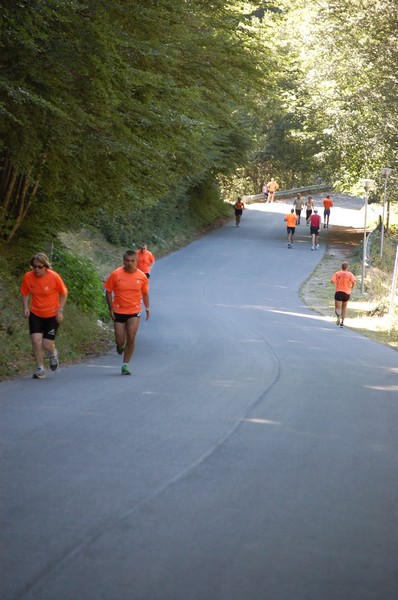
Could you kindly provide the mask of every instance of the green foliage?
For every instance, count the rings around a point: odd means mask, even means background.
[[[74,255],[63,248],[56,248],[53,253],[52,258],[53,267],[62,277],[68,289],[68,299],[84,313],[90,314],[95,318],[108,319],[108,314],[104,297],[103,286],[94,264],[91,260],[83,257]]]
[[[383,249],[382,256],[380,256],[380,231],[374,231],[371,236],[370,251],[371,265],[385,272],[393,273],[396,252],[397,240],[386,234],[383,237]]]
[[[398,80],[396,66],[398,59],[397,28],[398,6],[395,0],[334,0],[330,2],[308,2],[297,0],[290,5],[289,28],[295,27],[295,35],[291,42],[298,58],[301,77],[300,90],[306,89],[310,93],[303,105],[306,116],[305,126],[317,133],[318,149],[316,156],[320,171],[331,181],[339,181],[342,188],[347,190],[362,177],[371,177],[380,181],[379,172],[382,166],[390,165],[396,158],[398,131]]]
[[[97,225],[107,240],[113,244],[132,248],[138,247],[143,240],[150,246],[155,246],[160,250],[168,246],[174,239],[179,246],[184,241],[191,239],[194,232],[215,222],[219,218],[225,215],[225,204],[222,199],[217,181],[210,175],[204,180],[190,186],[179,186],[155,205],[136,205],[130,210],[115,212],[111,221],[106,213],[100,213],[97,219]]]
[[[22,222],[36,212],[44,219],[50,210],[53,225],[89,222],[99,205],[110,215],[141,204],[155,206],[181,183],[203,180],[211,173],[231,171],[245,157],[253,136],[257,101],[263,78],[262,64],[268,51],[262,46],[261,27],[254,14],[258,3],[242,3],[236,0],[207,3],[197,0],[188,3],[171,0],[148,0],[83,3],[77,0],[60,3],[56,0],[22,0],[0,3],[3,26],[1,30],[2,68],[0,83],[0,221],[4,238],[10,240],[20,228]],[[28,190],[20,198],[19,191],[25,181]]]

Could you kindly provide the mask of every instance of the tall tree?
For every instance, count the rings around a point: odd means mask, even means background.
[[[199,181],[212,172],[229,169],[242,159],[252,135],[251,127],[263,76],[260,62],[264,57],[258,30],[248,16],[258,7],[258,3],[219,0],[209,3],[199,0],[176,3],[170,0],[67,0],[22,0],[13,4],[2,0],[0,4],[2,55],[0,81],[0,224],[3,237],[11,240],[33,203],[45,215],[82,218],[85,210],[127,204],[156,202],[182,180]]]

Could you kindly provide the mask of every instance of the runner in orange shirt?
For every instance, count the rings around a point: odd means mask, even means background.
[[[29,329],[34,357],[36,364],[36,369],[33,375],[33,379],[41,379],[45,378],[44,359],[44,351],[49,359],[50,369],[54,372],[58,367],[59,363],[57,350],[55,346],[55,337],[59,326],[63,319],[63,310],[66,303],[68,291],[60,275],[52,270],[48,257],[43,253],[39,252],[31,258],[30,263],[32,270],[26,273],[23,278],[20,290],[23,306],[24,317],[29,319]]]
[[[144,243],[142,243],[139,250],[137,252],[137,268],[143,272],[144,272],[148,279],[150,278],[150,272],[155,261],[154,255],[147,249],[147,245]]]
[[[287,234],[288,248],[293,248],[293,243],[296,225],[297,223],[297,219],[295,214],[295,210],[296,209],[292,208],[289,214],[287,214],[284,218],[284,220],[287,224]]]
[[[336,290],[334,298],[335,300],[335,311],[337,319],[336,324],[342,328],[344,325],[344,317],[345,319],[347,305],[350,298],[351,292],[355,285],[355,277],[352,273],[348,271],[348,262],[342,262],[342,270],[335,272],[331,278],[331,282],[336,285]]]
[[[329,223],[330,211],[330,210],[333,205],[333,203],[328,194],[324,200],[323,199],[324,213],[324,228],[328,228]]]
[[[141,300],[146,308],[146,319],[148,319],[150,311],[149,307],[148,280],[145,274],[137,268],[137,253],[133,250],[127,250],[123,256],[123,265],[112,272],[105,282],[104,287],[106,291],[106,299],[114,325],[117,354],[124,354],[121,370],[121,375],[132,375],[129,366],[129,362],[133,354],[135,346],[135,338],[140,324],[141,306]]]
[[[240,225],[241,217],[245,206],[241,198],[242,197],[239,197],[234,205],[234,210],[236,222],[236,226],[239,227]]]

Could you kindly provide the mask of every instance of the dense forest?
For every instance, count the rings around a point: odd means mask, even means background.
[[[129,245],[133,239],[160,246],[192,223],[205,227],[222,215],[224,202],[239,193],[258,193],[264,180],[276,175],[282,188],[325,182],[345,191],[357,191],[360,177],[373,177],[382,189],[381,167],[396,166],[398,131],[398,43],[398,6],[395,0],[291,0],[245,2],[238,0],[111,0],[0,0],[1,45],[0,98],[0,259],[4,277],[13,254],[12,269],[18,273],[27,266],[25,253],[58,243],[58,260],[68,261],[57,234],[89,225],[98,229],[111,244]],[[394,203],[398,196],[395,170],[389,179],[389,196]]]

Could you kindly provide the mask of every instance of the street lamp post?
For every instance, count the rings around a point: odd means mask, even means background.
[[[375,181],[371,179],[364,179],[360,181],[365,190],[365,200],[364,223],[363,251],[362,264],[361,292],[363,295],[364,293],[365,269],[366,265],[366,261],[367,241],[366,237],[367,229],[367,213],[369,190],[373,189]]]
[[[381,169],[381,172],[384,177],[384,193],[383,198],[382,219],[381,223],[380,242],[380,257],[382,257],[383,251],[384,233],[385,211],[385,207],[387,187],[387,183],[388,177],[392,171],[393,169],[389,167],[385,167]]]

